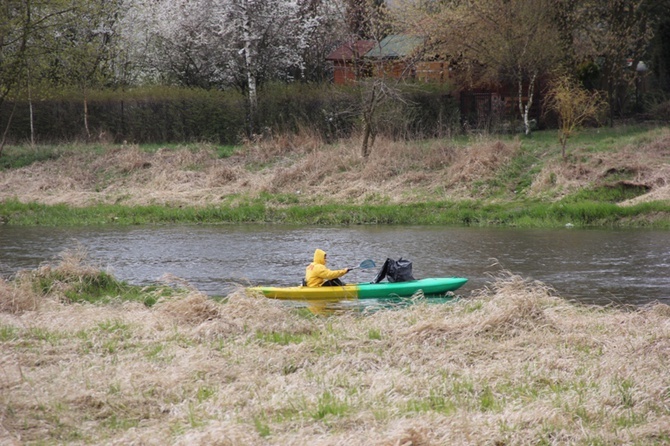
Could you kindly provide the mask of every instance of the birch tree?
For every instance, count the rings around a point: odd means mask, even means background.
[[[456,2],[448,2],[443,6],[433,4],[427,14],[420,16],[415,27],[419,27],[429,34],[435,47],[458,61],[458,67],[463,81],[473,86],[489,86],[507,82],[516,86],[518,109],[527,135],[531,132],[530,112],[535,96],[538,79],[557,65],[561,60],[560,35],[553,19],[553,0],[464,0]]]
[[[292,81],[297,73],[301,73],[304,65],[304,55],[311,45],[313,38],[327,17],[329,3],[312,0],[139,0],[135,8],[135,21],[151,31],[147,33],[136,33],[135,37],[141,45],[146,47],[150,55],[147,73],[156,77],[175,81],[182,85],[215,88],[238,87],[248,96],[250,132],[254,131],[254,126],[259,86],[269,80]]]
[[[214,4],[212,29],[221,47],[227,49],[226,63],[219,66],[218,76],[223,79],[236,79],[247,93],[249,112],[249,129],[252,134],[255,130],[255,121],[257,106],[259,84],[271,79],[293,80],[292,73],[303,68],[304,61],[303,56],[305,49],[309,47],[312,37],[320,25],[323,18],[316,3],[311,4],[312,8],[303,7],[307,3],[294,0],[219,0]],[[239,82],[241,73],[243,77],[243,83]]]

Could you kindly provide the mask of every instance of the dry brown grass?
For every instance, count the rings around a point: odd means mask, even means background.
[[[217,204],[234,195],[255,196],[262,192],[281,193],[299,193],[314,203],[332,200],[363,203],[370,195],[393,202],[403,202],[425,197],[454,183],[463,186],[453,193],[467,193],[467,181],[477,175],[491,176],[517,146],[492,142],[458,150],[442,141],[419,144],[378,139],[368,160],[360,157],[358,137],[332,145],[326,145],[316,136],[306,133],[298,136],[280,135],[247,142],[241,152],[227,159],[217,159],[212,149],[205,144],[199,149],[159,150],[153,154],[142,151],[136,146],[111,146],[101,155],[79,150],[66,153],[58,160],[0,173],[0,199],[17,198],[21,201],[51,204],[62,203],[83,206],[99,203],[194,205]]]
[[[27,283],[15,282],[8,282],[0,278],[0,312],[12,314],[18,314],[30,311],[34,311],[38,309],[40,301],[37,295]]]
[[[520,143],[518,140],[513,143],[505,143],[501,141],[492,140],[477,143],[462,150],[462,152],[450,167],[451,178],[450,183],[454,185],[458,184],[468,186],[474,181],[479,181],[489,179],[517,153],[520,147]]]
[[[298,135],[270,135],[246,142],[239,152],[225,160],[217,158],[212,147],[204,143],[198,148],[162,149],[149,154],[134,146],[109,146],[103,154],[96,154],[80,149],[67,151],[58,159],[0,173],[0,200],[15,198],[23,202],[84,206],[101,203],[135,205],[207,206],[227,203],[234,197],[258,197],[261,193],[295,194],[311,205],[336,201],[357,204],[373,202],[402,203],[428,200],[482,198],[489,192],[484,185],[498,174],[519,152],[521,141],[504,142],[491,138],[480,138],[467,147],[460,147],[449,141],[407,142],[378,138],[369,158],[360,157],[360,136],[327,145],[317,136],[305,131]],[[623,205],[653,199],[670,199],[669,166],[670,129],[649,132],[647,139],[616,151],[591,152],[576,147],[570,151],[573,162],[567,162],[557,156],[539,160],[544,168],[534,177],[530,190],[531,195],[554,200],[585,187],[616,184],[623,177],[627,184],[647,187],[650,193]]]
[[[72,289],[73,284],[99,275],[100,271],[97,267],[89,263],[87,250],[81,245],[61,253],[59,262],[55,265],[45,264],[32,271],[27,270],[19,271],[14,279],[10,281],[0,280],[0,311],[17,314],[37,310],[43,302],[43,294],[35,285],[40,279],[49,278],[50,289],[45,292],[53,298],[62,299],[62,293],[67,290]]]
[[[260,136],[253,140],[248,140],[244,142],[246,155],[257,162],[266,163],[278,158],[289,156],[302,155],[310,153],[323,147],[324,145],[323,139],[316,133],[312,131],[303,129],[302,131],[294,134],[289,133],[283,134],[269,134]]]
[[[620,204],[625,206],[652,200],[670,200],[670,166],[668,162],[670,155],[670,131],[665,128],[652,134],[647,141],[628,145],[617,151],[592,154],[577,147],[572,152],[572,159],[581,160],[577,162],[566,162],[560,159],[545,163],[543,170],[537,175],[531,187],[532,192],[537,195],[549,193],[558,193],[558,198],[576,191],[586,186],[613,185],[620,184],[647,187],[650,192]]]
[[[249,296],[240,289],[218,304],[192,288],[150,307],[132,303],[102,306],[65,304],[48,295],[43,306],[17,311],[1,308],[0,325],[0,444],[330,445],[573,444],[666,444],[670,439],[670,379],[666,369],[670,358],[670,310],[663,304],[635,310],[581,306],[566,302],[545,285],[505,272],[471,296],[448,305],[417,304],[411,307],[362,315],[353,312],[331,317],[314,317],[271,300]]]

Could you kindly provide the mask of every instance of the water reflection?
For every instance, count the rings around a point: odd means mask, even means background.
[[[407,258],[413,261],[415,277],[463,276],[470,280],[458,293],[464,296],[490,282],[491,276],[504,269],[532,280],[539,280],[556,289],[561,296],[591,303],[621,302],[639,305],[657,300],[670,304],[670,231],[638,230],[527,230],[492,228],[402,227],[368,226],[346,227],[301,227],[246,225],[192,226],[172,226],[51,228],[23,228],[0,226],[0,274],[6,278],[20,269],[32,269],[57,257],[64,250],[80,244],[86,247],[94,261],[120,279],[136,284],[153,284],[166,273],[179,276],[210,295],[222,295],[238,284],[286,286],[299,284],[316,247],[328,252],[329,266],[333,268],[353,266],[370,257],[380,266],[386,258]],[[353,270],[347,277],[347,281],[362,282],[371,280],[377,272],[373,270]]]
[[[451,302],[458,299],[460,295],[451,292],[443,297],[425,297],[420,293],[408,298],[373,299],[353,300],[319,300],[311,301],[307,300],[296,302],[282,301],[293,307],[307,308],[312,313],[316,315],[327,316],[348,313],[370,314],[381,310],[400,309],[413,305],[419,304],[432,305],[439,305]]]

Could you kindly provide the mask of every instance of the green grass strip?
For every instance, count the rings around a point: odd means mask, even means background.
[[[588,201],[548,203],[525,202],[521,203],[487,204],[475,201],[445,202],[434,202],[400,205],[362,205],[268,206],[265,201],[252,201],[232,207],[226,206],[190,207],[98,205],[82,208],[59,205],[26,204],[15,201],[0,202],[0,221],[5,224],[23,226],[134,225],[188,223],[214,224],[223,223],[258,223],[320,225],[358,225],[370,224],[393,225],[432,225],[538,227],[558,227],[568,225],[579,227],[641,227],[670,228],[670,205],[662,202],[654,202],[622,207],[613,203]]]

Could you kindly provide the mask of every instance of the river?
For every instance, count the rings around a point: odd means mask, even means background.
[[[397,259],[401,257],[412,260],[415,278],[451,276],[467,277],[469,281],[457,294],[466,295],[491,283],[492,277],[504,270],[531,280],[538,280],[555,289],[557,294],[566,298],[594,304],[620,303],[642,305],[655,301],[670,304],[670,231],[636,229],[632,230],[588,229],[530,229],[411,226],[298,227],[267,225],[178,225],[174,226],[102,227],[22,227],[0,226],[0,275],[7,279],[21,269],[33,269],[46,262],[55,262],[62,252],[82,245],[88,251],[91,262],[110,272],[119,279],[139,285],[156,283],[165,274],[178,276],[209,295],[222,295],[231,289],[231,284],[256,285],[294,285],[300,282],[316,248],[327,250],[330,269],[354,266],[366,259],[373,259],[379,267],[387,257]],[[371,281],[377,269],[353,271],[346,276],[348,282]]]

